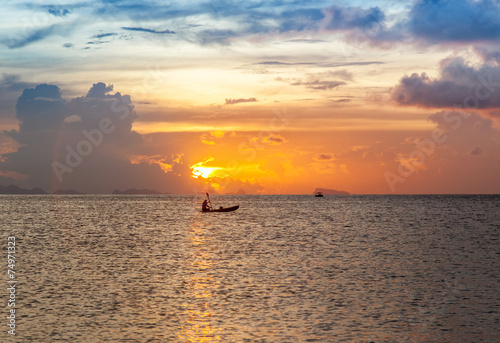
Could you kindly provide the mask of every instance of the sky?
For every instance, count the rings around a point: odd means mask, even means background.
[[[423,194],[500,193],[500,2],[491,0],[339,1],[290,0],[260,1],[199,1],[57,0],[3,2],[0,17],[0,185],[16,185],[26,188],[40,187],[49,192],[64,188],[86,193],[106,193],[133,188],[183,194],[207,192],[225,194],[310,194],[318,187],[360,194]]]

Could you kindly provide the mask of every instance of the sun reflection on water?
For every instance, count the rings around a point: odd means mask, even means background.
[[[219,333],[219,329],[213,326],[215,313],[210,304],[214,302],[213,295],[213,291],[217,288],[217,284],[214,279],[210,274],[214,267],[212,259],[212,254],[207,249],[207,239],[204,230],[196,224],[188,231],[189,244],[186,246],[189,251],[190,258],[187,263],[188,276],[185,282],[185,287],[186,301],[182,305],[184,311],[181,317],[180,330],[178,337],[182,340],[188,342],[222,342],[221,337]]]

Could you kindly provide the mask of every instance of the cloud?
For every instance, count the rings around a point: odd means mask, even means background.
[[[483,153],[483,149],[480,147],[475,147],[475,148],[471,150],[470,154],[474,156],[477,156],[482,154]]]
[[[184,19],[193,16],[210,12],[203,5],[190,3],[184,3],[180,2],[176,3],[162,3],[154,1],[131,2],[129,1],[105,1],[97,4],[93,3],[93,15],[109,19],[113,19],[119,17],[125,17],[134,21],[143,22],[162,20],[169,20],[180,18]]]
[[[276,134],[272,134],[267,137],[264,137],[263,142],[272,145],[280,145],[286,142],[286,140],[285,138],[281,136]]]
[[[116,26],[128,31],[142,32],[160,35],[176,34],[178,30],[167,29],[159,30],[148,26],[161,22],[175,29],[179,28],[180,36],[187,41],[205,46],[210,45],[228,46],[237,40],[246,40],[251,36],[267,37],[269,39],[280,39],[286,36],[284,41],[309,44],[325,42],[325,36],[336,32],[347,41],[367,42],[375,46],[390,46],[395,43],[412,43],[416,40],[428,44],[434,44],[462,42],[497,42],[500,37],[500,8],[493,0],[416,0],[409,8],[387,11],[380,7],[352,6],[337,4],[326,6],[321,2],[282,1],[268,2],[263,1],[253,2],[220,0],[213,1],[161,3],[152,1],[135,2],[123,1],[111,1],[68,4],[67,8],[43,5],[24,5],[31,10],[42,10],[62,19],[68,18],[69,14],[78,10],[89,12],[97,19],[115,22]],[[56,27],[50,26],[35,30],[19,39],[14,39],[6,43],[10,48],[18,48],[57,33],[63,33]],[[124,18],[131,25],[122,27]],[[82,25],[73,25],[79,31]]]
[[[122,27],[122,29],[130,31],[134,31],[150,33],[157,34],[175,34],[176,32],[169,30],[160,30],[160,31],[152,29],[140,27]]]
[[[483,136],[487,136],[493,133],[498,134],[498,131],[494,129],[492,119],[485,118],[474,112],[452,111],[445,110],[431,114],[428,118],[438,126],[436,127],[448,133],[453,132],[459,132],[461,137],[468,136],[474,136],[478,137]],[[472,132],[476,133],[473,135]]]
[[[147,188],[176,193],[188,192],[189,172],[185,173],[181,164],[173,162],[169,164],[165,158],[156,159],[136,159],[131,162],[131,156],[141,156],[147,149],[143,136],[132,130],[132,124],[138,117],[128,95],[122,95],[118,92],[113,93],[113,86],[102,83],[95,83],[86,95],[68,100],[62,98],[60,87],[54,85],[42,84],[24,90],[17,102],[16,106],[19,129],[6,133],[21,146],[14,152],[5,153],[0,156],[0,171],[5,174],[16,173],[26,177],[23,186],[34,187],[41,187],[50,192],[59,188],[76,190],[89,193],[108,193],[114,189]],[[169,173],[165,172],[165,164],[172,165]]]
[[[298,43],[322,43],[326,42],[325,40],[317,39],[292,39],[287,41],[287,42]]]
[[[71,13],[68,9],[66,9],[50,8],[49,10],[48,8],[48,13],[49,13],[55,16],[60,17],[64,17]]]
[[[418,0],[413,5],[410,11],[408,20],[405,24],[410,33],[415,37],[419,38],[431,43],[448,42],[461,42],[482,41],[486,40],[497,41],[500,37],[500,8],[496,2],[489,0],[444,0],[440,1],[430,0]]]
[[[254,64],[261,65],[293,65],[292,63],[288,63],[277,61],[261,61]],[[299,63],[302,64],[304,63]]]
[[[272,134],[264,135],[264,132],[260,132],[257,136],[251,138],[246,142],[241,143],[238,147],[238,151],[240,151],[244,154],[263,150],[268,149],[275,147],[281,146],[288,142],[284,137],[278,134]]]
[[[20,75],[16,74],[10,74],[4,73],[1,80],[0,81],[0,90],[1,88],[0,96],[6,93],[15,92],[19,92],[19,95],[25,88],[30,87],[34,85],[31,83],[21,81],[21,79]]]
[[[491,119],[485,118],[476,112],[452,111],[445,110],[434,113],[428,117],[436,126],[431,136],[413,142],[421,150],[425,152],[429,156],[436,152],[436,158],[430,158],[435,164],[443,160],[456,159],[457,163],[464,164],[463,168],[471,169],[476,168],[478,171],[479,166],[475,166],[473,160],[469,163],[463,160],[469,157],[474,157],[481,156],[485,158],[482,163],[488,160],[493,161],[498,161],[500,148],[500,132]],[[492,172],[498,174],[498,171],[493,168],[488,173]]]
[[[299,31],[297,32],[306,31],[317,30],[318,24],[325,16],[322,10],[318,8],[307,8],[303,9],[298,9],[291,11],[285,11],[280,15],[281,19],[281,22],[279,26],[279,31],[282,32]]]
[[[201,17],[209,23],[200,26],[219,28],[193,32],[197,38],[193,40],[191,34],[185,31],[182,36],[189,41],[204,45],[218,45],[227,46],[237,39],[244,39],[252,35],[266,35],[271,38],[283,34],[307,32],[311,34],[329,32],[348,32],[358,29],[370,34],[369,30],[376,22],[379,28],[385,19],[385,13],[377,7],[368,8],[343,6],[337,5],[326,7],[309,3],[295,2],[270,2],[218,1],[183,4],[178,2],[166,5],[147,1],[133,4],[126,2],[113,1],[102,4],[95,10],[95,14],[107,18],[113,18],[125,16],[136,22],[155,22],[169,20],[177,23],[181,20],[188,23],[193,22],[199,22]],[[139,27],[130,26],[123,29],[156,33],[175,33],[169,30],[160,31]],[[306,39],[299,36],[297,42],[317,43],[324,40],[312,38]]]
[[[491,61],[496,61],[496,62],[500,61],[500,49],[497,47],[494,48],[486,46],[475,46],[474,49],[478,55],[482,58],[484,62]]]
[[[432,78],[424,73],[420,74],[415,73],[410,76],[406,76],[401,79],[398,85],[392,89],[392,99],[400,105],[409,105],[439,108],[461,107],[486,108],[500,108],[500,66],[489,64],[485,64],[478,66],[472,66],[460,57],[444,59],[441,63],[440,74],[438,78]]]
[[[357,28],[363,29],[375,23],[381,22],[385,19],[385,15],[379,7],[373,7],[368,9],[364,9],[360,7],[342,7],[337,5],[333,5],[324,9],[322,12],[324,13],[324,21],[322,24],[325,29],[337,31],[342,30],[349,30]]]
[[[100,33],[102,34],[97,34],[91,37],[94,38],[99,39],[112,36],[119,35],[116,33]]]
[[[66,123],[76,122],[80,122],[82,120],[81,117],[75,114],[73,115],[71,115],[65,118],[64,121]]]
[[[16,105],[17,114],[16,118],[20,121],[20,134],[25,133],[29,134],[36,131],[54,128],[59,122],[63,121],[65,117],[64,108],[65,102],[62,98],[60,90],[58,86],[45,84],[40,84],[33,88],[25,89],[19,98]],[[18,142],[23,143],[27,142],[18,139],[31,139],[32,137],[21,135],[16,135]]]
[[[225,131],[219,130],[217,131],[205,132],[201,134],[200,138],[202,143],[208,145],[214,145],[216,144],[215,140],[222,138],[226,136],[230,137],[234,137],[235,136],[235,132],[231,131],[227,132]]]
[[[86,96],[86,98],[106,98],[111,96],[107,93],[109,93],[113,91],[113,85],[107,85],[104,83],[100,82],[93,85],[88,92]]]
[[[228,105],[234,105],[240,103],[256,102],[258,101],[257,99],[252,97],[253,98],[241,98],[237,99],[227,98],[225,100],[225,104]]]
[[[316,161],[331,161],[335,158],[334,157],[332,154],[328,153],[319,153],[321,154],[317,154],[312,158]]]
[[[216,177],[210,178],[210,180],[212,187],[206,190],[214,194],[220,193],[225,194],[257,194],[261,193],[266,188],[253,180],[242,180],[234,178],[228,175],[224,178]]]
[[[343,80],[348,81],[352,81],[353,79],[353,74],[347,70],[343,69],[344,70],[333,71],[329,71],[325,73],[324,74],[325,75],[329,77],[337,77]],[[320,74],[320,75],[324,75],[322,74]]]
[[[327,67],[331,67],[350,66],[356,66],[375,65],[381,65],[386,63],[387,62],[375,61],[367,61],[363,62],[352,62],[338,63],[328,64],[324,65]]]
[[[303,65],[307,65],[321,67],[331,67],[329,68],[348,66],[357,66],[374,65],[378,65],[385,64],[385,62],[377,61],[354,62],[332,63],[313,62],[309,61],[303,62],[293,62],[271,61],[261,61],[253,64],[255,65],[278,66],[288,66]]]
[[[0,119],[12,119],[12,124],[16,124],[14,121],[16,110],[15,111],[16,100],[22,93],[25,88],[34,87],[32,86],[36,85],[31,83],[22,81],[20,76],[16,74],[5,74],[5,72],[0,80]]]
[[[317,90],[330,90],[342,85],[345,85],[346,83],[342,81],[323,81],[317,80],[313,81],[305,82],[299,80],[299,81],[291,83],[292,86],[305,86],[310,89]]]
[[[19,31],[15,33],[9,38],[3,40],[3,43],[11,49],[15,49],[24,47],[32,43],[43,40],[47,37],[55,35],[64,35],[74,28],[74,26],[68,24],[60,23],[28,31]]]
[[[197,34],[197,39],[199,43],[203,46],[214,45],[226,46],[230,45],[230,41],[232,37],[236,37],[239,35],[235,31],[231,30],[205,30]]]
[[[352,147],[351,150],[355,152],[358,151],[365,151],[371,147],[368,145],[356,145]]]
[[[229,16],[233,16],[238,14],[245,10],[247,2],[243,0],[214,0],[210,1],[201,3],[199,7],[202,8],[204,12],[211,13],[214,17],[218,18],[220,17],[224,18]]]
[[[103,41],[97,40],[99,41],[90,41],[85,44],[90,45],[98,45],[107,44],[111,42],[109,41]]]

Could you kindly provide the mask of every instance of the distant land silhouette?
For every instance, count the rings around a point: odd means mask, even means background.
[[[315,194],[318,192],[320,192],[324,194],[325,195],[329,194],[332,195],[336,194],[337,195],[348,195],[351,193],[344,191],[340,191],[331,189],[321,188],[316,188],[313,194]]]
[[[0,194],[51,194],[38,187],[31,189],[27,189],[16,186],[11,184],[12,185],[6,186],[0,185]],[[165,193],[152,189],[139,189],[132,188],[122,191],[117,189],[113,190],[112,194],[119,195],[128,195],[169,194],[171,193]],[[333,194],[342,195],[349,195],[349,192],[323,188],[316,188],[313,194],[316,194],[317,192],[321,192],[325,195],[335,195]],[[58,189],[52,194],[63,195],[70,195],[87,194],[75,190],[69,189]],[[240,189],[235,193],[231,193],[240,195],[247,194],[244,190]],[[212,194],[216,194],[215,192]]]
[[[70,189],[64,190],[58,189],[53,194],[67,195],[71,195],[86,194],[75,190]]]
[[[0,185],[0,194],[47,194],[47,192],[40,188],[26,189],[21,188],[15,185],[11,185],[7,186]]]
[[[124,191],[121,191],[116,189],[111,193],[116,195],[125,194],[129,195],[138,194],[167,194],[151,189],[140,189],[140,190],[133,188],[132,188]]]
[[[21,188],[15,185],[11,185],[7,186],[0,185],[0,194],[49,194],[44,190],[40,188],[27,189]],[[124,191],[117,190],[115,189],[111,194],[166,194],[152,189],[136,189],[132,188]],[[67,195],[86,194],[84,193],[70,189],[58,189],[52,194],[63,195]]]

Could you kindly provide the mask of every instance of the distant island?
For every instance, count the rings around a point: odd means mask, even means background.
[[[19,187],[15,185],[11,185],[7,186],[0,185],[0,194],[8,194],[13,195],[17,194],[20,195],[27,194],[25,195],[34,194],[40,194],[44,195],[51,194],[40,188],[27,189]],[[150,194],[167,194],[169,193],[164,193],[151,189],[138,189],[133,188],[122,191],[116,189],[111,193],[117,195],[123,194],[128,195],[141,194],[145,195]],[[58,189],[52,194],[61,195],[72,195],[87,194],[75,190],[69,189]]]
[[[348,195],[351,193],[344,191],[340,191],[331,189],[321,188],[316,188],[313,194],[315,194],[318,192],[320,192],[326,195],[328,194],[333,195]]]
[[[77,195],[86,194],[75,190],[70,189],[64,190],[58,189],[52,194],[65,195]]]
[[[6,186],[0,185],[0,194],[20,194],[18,195],[27,194],[25,195],[34,194],[39,194],[44,195],[51,194],[38,187],[31,189],[27,189],[16,186],[11,184],[12,185]],[[152,189],[139,189],[131,188],[123,191],[117,189],[113,190],[112,194],[117,195],[150,195],[171,194],[169,193],[165,193]],[[316,188],[313,193],[321,192],[325,195],[349,195],[349,192],[323,188]],[[70,195],[87,194],[75,190],[69,189],[58,189],[52,194],[61,195]],[[241,195],[247,193],[243,190],[239,189],[235,194]]]
[[[12,185],[6,186],[0,185],[0,194],[13,194],[11,195],[20,194],[18,195],[27,194],[41,194],[45,195],[50,193],[48,193],[42,189],[37,187],[32,189],[27,189],[16,186],[11,184]],[[65,190],[57,189],[53,194],[61,195],[70,194],[84,194],[86,193],[77,192],[79,191],[69,189]]]
[[[124,191],[122,191],[115,189],[112,193],[112,194],[119,195],[134,195],[141,194],[145,195],[150,194],[166,194],[152,189],[138,189],[132,188]]]
[[[47,192],[40,188],[26,189],[21,188],[15,185],[11,185],[7,186],[0,185],[0,194],[47,194]]]

